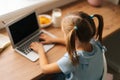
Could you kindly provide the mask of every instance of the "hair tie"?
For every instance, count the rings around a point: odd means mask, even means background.
[[[90,18],[93,19],[94,17],[94,15],[90,15]]]
[[[77,26],[74,26],[74,29],[77,30],[78,29]]]

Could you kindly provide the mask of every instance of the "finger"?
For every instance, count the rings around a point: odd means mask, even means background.
[[[35,45],[36,43],[37,42],[32,42],[30,45],[31,47]]]
[[[43,38],[45,37],[45,35],[41,35],[38,37]]]
[[[46,36],[44,34],[40,34],[39,38],[40,37]]]
[[[30,47],[29,45],[30,49],[34,50],[33,49],[33,46],[30,45]]]
[[[43,41],[39,42],[42,44],[47,44],[47,42]]]
[[[39,36],[39,38],[42,42],[43,41],[45,40],[45,36]]]

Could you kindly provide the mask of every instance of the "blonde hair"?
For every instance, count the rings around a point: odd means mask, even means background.
[[[62,27],[66,35],[67,39],[66,43],[67,41],[66,45],[67,43],[66,47],[69,54],[70,58],[72,62],[72,63],[76,65],[77,64],[79,60],[77,55],[75,45],[75,41],[76,31],[74,30],[74,26],[73,19],[75,19],[80,18],[78,16],[71,15],[67,16],[62,20]],[[72,39],[71,40],[71,38],[72,38]]]
[[[92,37],[96,35],[95,34],[97,35],[96,36],[100,42],[102,42],[102,38],[103,24],[103,20],[102,16],[101,16],[97,14],[95,14],[95,15],[91,17],[87,14],[83,12],[73,12],[62,19],[62,29],[63,29],[65,33],[67,38],[66,43],[66,48],[70,57],[71,61],[72,61],[73,65],[75,65],[79,63],[79,56],[77,55],[75,43],[75,38],[77,37],[79,41],[80,42],[81,42],[85,43],[90,41]],[[95,24],[93,20],[93,17],[97,17],[99,21],[98,29],[96,33],[96,29],[96,28]]]

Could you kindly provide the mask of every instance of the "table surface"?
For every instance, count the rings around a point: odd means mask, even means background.
[[[32,62],[26,58],[14,51],[14,50],[11,45],[10,46],[6,48],[3,52],[0,53],[0,80],[28,80],[32,79],[36,77],[41,77],[42,75],[38,59],[36,62]],[[89,14],[99,13],[99,14],[103,15],[105,24],[104,28],[103,35],[104,38],[109,35],[113,32],[120,28],[120,22],[119,24],[120,18],[120,6],[116,6],[110,3],[106,2],[100,7],[98,8],[90,6],[86,1],[77,1],[72,4],[62,7],[61,7],[63,15],[63,16],[68,13],[72,11],[81,10],[88,13]],[[51,49],[51,50],[46,53],[48,58],[49,63],[56,61],[62,57],[66,51],[65,46],[61,45],[55,45],[55,47]],[[49,32],[50,32],[56,36],[59,37],[63,38],[63,34],[61,30],[61,28],[55,28],[51,25],[50,27],[44,29],[47,30]],[[5,29],[1,29],[3,30],[0,30],[0,33],[7,35],[8,35]],[[117,17],[115,20],[114,17]]]

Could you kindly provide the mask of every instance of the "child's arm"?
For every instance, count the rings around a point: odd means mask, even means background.
[[[50,64],[48,63],[48,59],[47,58],[42,44],[37,42],[33,42],[32,44],[31,42],[30,48],[32,49],[40,55],[39,61],[40,65],[40,69],[42,70],[42,73],[47,74],[53,73],[57,73],[61,72],[61,71],[58,65],[57,66],[57,62],[52,63]]]
[[[61,72],[65,72],[66,73],[72,71],[74,68],[73,64],[72,64],[68,54],[66,54],[59,60],[57,62],[49,63],[46,55],[42,44],[38,42],[33,42],[30,44],[30,48],[36,52],[40,55],[39,61],[40,65],[40,68],[43,74],[57,73]]]
[[[56,43],[66,45],[65,42],[65,40],[61,38],[54,38],[52,42],[52,43]]]

